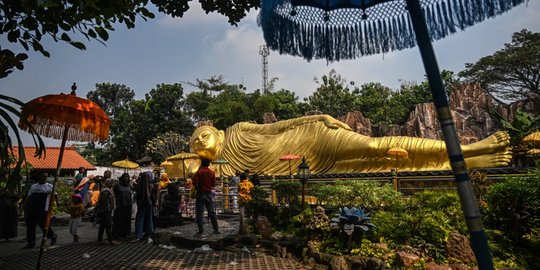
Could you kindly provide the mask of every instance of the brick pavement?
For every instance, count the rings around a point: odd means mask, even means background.
[[[294,260],[275,257],[262,252],[254,251],[247,253],[240,250],[234,251],[229,250],[217,251],[209,253],[198,253],[190,250],[178,249],[165,249],[155,245],[140,242],[138,243],[123,243],[117,246],[112,246],[94,243],[71,244],[47,250],[43,258],[43,269],[65,270],[78,269],[138,269],[142,270],[175,269],[195,269],[208,270],[247,269],[251,270],[256,269],[306,269],[303,265]],[[0,269],[35,269],[38,253],[38,249],[22,254],[13,254],[8,256],[0,257]]]
[[[81,244],[73,244],[67,227],[56,227],[56,233],[59,235],[57,245],[53,247],[49,247],[44,254],[42,268],[46,270],[81,269],[142,269],[146,270],[171,269],[217,269],[221,270],[236,269],[262,270],[281,269],[309,269],[296,260],[274,257],[263,250],[249,247],[250,252],[244,252],[239,248],[231,246],[219,251],[214,251],[210,253],[198,253],[192,249],[172,248],[172,246],[154,245],[143,242],[132,243],[124,242],[117,246],[112,246],[96,243],[97,233],[97,227],[92,226],[90,222],[82,222],[79,228],[79,233],[81,240]],[[39,248],[21,250],[25,244],[24,237],[26,228],[21,222],[18,230],[19,236],[7,242],[0,242],[0,270],[35,269]],[[191,237],[196,229],[196,225],[189,222],[182,226],[170,228],[176,233],[187,234]],[[218,236],[224,236],[235,231],[234,222],[219,220],[223,234]],[[208,235],[209,239],[216,236]],[[211,232],[211,227],[207,231]]]

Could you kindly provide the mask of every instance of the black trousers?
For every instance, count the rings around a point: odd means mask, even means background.
[[[112,221],[111,212],[107,211],[108,212],[102,212],[98,214],[99,219],[100,221],[100,225],[98,231],[98,241],[102,241],[103,239],[103,232],[105,231],[109,242],[113,241],[113,239],[111,231],[111,225]]]
[[[114,238],[116,239],[128,237],[131,233],[131,219],[132,211],[131,213],[132,205],[126,206],[119,206],[115,209],[113,221],[112,232]]]
[[[45,221],[48,212],[45,211],[29,210],[26,216],[27,233],[26,231],[27,243],[30,245],[35,245],[36,231],[36,225],[39,225],[40,228],[44,233]],[[53,238],[55,234],[51,226],[50,225],[46,236],[49,240]]]

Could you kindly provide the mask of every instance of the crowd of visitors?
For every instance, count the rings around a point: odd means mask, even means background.
[[[142,172],[138,175],[131,176],[127,173],[122,174],[118,179],[113,179],[111,171],[105,171],[103,176],[87,175],[85,169],[81,167],[75,178],[69,209],[70,221],[69,230],[73,237],[73,242],[79,243],[78,228],[83,216],[90,217],[94,225],[99,224],[97,242],[103,242],[103,234],[107,235],[107,242],[111,245],[118,245],[122,241],[128,240],[132,234],[132,221],[134,220],[135,230],[131,241],[135,242],[145,240],[153,234],[156,227],[156,217],[161,216],[175,217],[182,210],[178,184],[170,180],[167,173],[163,173],[158,170]],[[202,159],[200,167],[192,179],[185,179],[184,189],[195,189],[195,218],[197,225],[196,237],[203,236],[203,215],[206,208],[215,235],[220,233],[215,210],[216,205],[215,197],[216,175],[209,167],[211,160]],[[52,184],[48,183],[46,174],[41,174],[34,177],[35,184],[30,186],[24,204],[25,219],[27,227],[26,237],[27,241],[25,248],[35,248],[35,230],[37,224],[44,231],[50,195],[52,197]],[[241,220],[243,224],[243,204],[252,198],[249,194],[253,187],[260,185],[256,173],[249,179],[247,170],[243,173],[238,172],[229,181],[229,186],[236,191],[234,205],[240,204]],[[57,242],[57,236],[49,226],[46,237],[50,240],[51,246]],[[240,198],[237,203],[236,194]],[[185,196],[188,201],[190,196]],[[243,233],[243,225],[240,229]]]

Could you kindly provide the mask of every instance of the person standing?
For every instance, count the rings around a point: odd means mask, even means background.
[[[246,233],[245,222],[244,223],[245,215],[245,203],[251,200],[252,199],[251,192],[252,188],[254,187],[253,183],[249,181],[247,175],[245,174],[241,174],[240,177],[240,182],[238,185],[238,191],[240,208],[239,209],[240,217],[239,234],[244,234]]]
[[[130,177],[128,173],[124,173],[120,178],[119,182],[113,186],[113,192],[115,196],[116,202],[116,208],[114,214],[112,232],[114,238],[117,239],[127,238],[131,233],[131,222],[132,200],[132,190],[130,182]]]
[[[151,236],[154,230],[153,223],[152,219],[153,219],[152,211],[153,205],[153,199],[154,185],[152,182],[153,176],[152,172],[148,171],[140,173],[139,178],[137,184],[135,188],[136,195],[137,211],[136,216],[135,227],[136,239],[133,241],[139,241]]]
[[[113,239],[111,231],[112,214],[115,208],[115,198],[113,193],[111,189],[113,185],[113,181],[111,178],[104,180],[103,184],[95,210],[97,214],[100,221],[100,225],[98,231],[98,237],[97,241],[102,243],[103,239],[103,233],[105,230],[107,237],[108,241],[110,245],[117,245],[120,243]]]
[[[216,215],[215,210],[215,204],[212,192],[216,183],[216,179],[215,175],[213,171],[209,169],[210,160],[206,159],[202,159],[200,167],[192,179],[194,188],[198,189],[197,190],[196,203],[196,220],[198,228],[197,236],[201,237],[204,231],[203,226],[203,220],[204,208],[206,208],[212,224],[214,230],[214,234],[220,234]]]
[[[74,187],[78,187],[80,183],[86,176],[86,171],[84,167],[79,167],[77,175],[75,176],[75,180]]]
[[[28,211],[27,218],[27,231],[26,235],[27,239],[27,244],[24,248],[31,248],[35,247],[35,228],[37,223],[43,232],[45,232],[45,224],[47,216],[47,212],[49,207],[50,198],[53,189],[53,185],[47,182],[47,174],[42,172],[39,176],[38,183],[33,184],[28,191],[27,200],[27,205],[26,210]],[[57,240],[57,236],[49,225],[46,236],[50,241],[51,245],[55,245]]]
[[[81,221],[81,215],[84,213],[85,209],[82,202],[82,198],[80,194],[74,194],[70,197],[72,198],[72,202],[69,208],[70,220],[70,233],[72,234],[74,243],[79,243],[78,228],[79,225]]]

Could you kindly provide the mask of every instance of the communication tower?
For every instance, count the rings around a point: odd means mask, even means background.
[[[265,45],[261,45],[260,48],[259,53],[262,57],[262,86],[261,91],[262,89],[263,93],[267,91],[268,81],[268,62],[267,57],[269,54],[269,50],[267,46]]]

